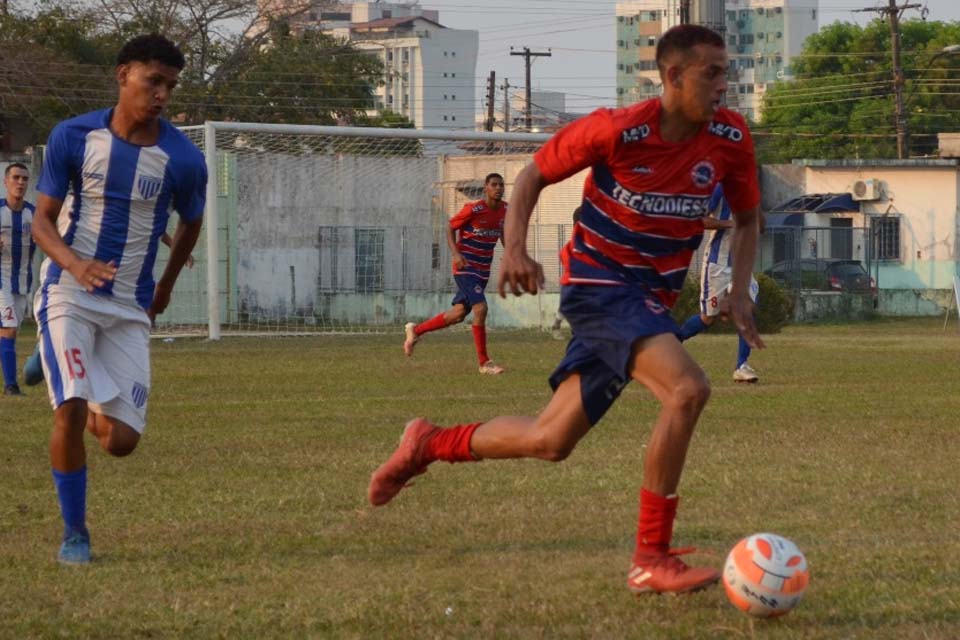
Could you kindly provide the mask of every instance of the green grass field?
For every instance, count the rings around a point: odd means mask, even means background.
[[[763,378],[757,386],[735,386],[730,377],[737,343],[733,335],[702,335],[688,344],[713,380],[714,390],[694,440],[683,481],[674,544],[701,549],[691,560],[721,567],[726,551],[745,534],[771,530],[794,540],[807,554],[813,579],[800,608],[779,621],[754,621],[729,605],[720,587],[684,597],[632,596],[624,586],[634,535],[643,449],[657,407],[648,393],[634,384],[566,462],[506,461],[454,466],[439,463],[388,506],[375,510],[364,501],[368,475],[393,450],[404,421],[421,413],[442,424],[539,411],[549,397],[546,379],[566,345],[542,333],[490,333],[490,352],[509,372],[496,378],[477,375],[469,332],[436,333],[421,343],[413,361],[403,359],[398,336],[225,340],[217,344],[185,339],[153,345],[154,381],[146,435],[133,457],[112,460],[89,443],[90,491],[88,511],[95,561],[86,568],[61,567],[54,561],[62,527],[46,456],[52,415],[42,387],[22,399],[0,398],[0,637],[197,638],[345,637],[370,638],[482,637],[527,638],[960,638],[960,332],[935,320],[787,328],[751,359]],[[21,360],[33,345],[20,341]]]

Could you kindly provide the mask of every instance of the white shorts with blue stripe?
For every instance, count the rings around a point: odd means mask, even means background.
[[[34,304],[44,372],[52,405],[55,409],[68,399],[79,398],[87,401],[89,410],[121,421],[140,433],[144,431],[147,402],[150,387],[149,320],[144,309],[115,301],[109,297],[47,284],[36,296]]]
[[[18,329],[24,318],[26,310],[27,295],[15,294],[5,289],[0,289],[0,328]]]
[[[705,262],[701,274],[701,286],[700,309],[701,313],[708,316],[716,316],[720,314],[722,302],[729,294],[732,284],[732,268],[714,263]],[[752,301],[756,302],[759,291],[759,286],[755,278],[751,275],[749,294]]]

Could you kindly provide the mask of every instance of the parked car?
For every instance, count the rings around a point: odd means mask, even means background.
[[[763,272],[785,287],[806,289],[877,294],[876,284],[859,261],[850,259],[803,259],[778,262]]]

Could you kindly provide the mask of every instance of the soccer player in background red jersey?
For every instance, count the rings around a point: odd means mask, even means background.
[[[564,269],[561,309],[574,333],[564,358],[549,380],[555,394],[538,417],[507,416],[441,429],[419,417],[407,424],[399,448],[372,476],[367,496],[374,505],[385,504],[433,461],[464,462],[486,459],[531,457],[554,461],[563,460],[604,414],[632,378],[647,387],[662,405],[646,448],[635,549],[627,583],[632,592],[690,592],[715,583],[721,574],[712,568],[687,566],[670,547],[678,501],[677,492],[694,426],[709,397],[710,387],[706,376],[677,339],[678,327],[668,314],[683,285],[693,252],[701,241],[711,193],[719,181],[734,212],[736,235],[729,312],[742,336],[756,349],[764,346],[753,321],[749,284],[758,238],[759,193],[752,140],[742,117],[720,106],[727,87],[728,58],[722,37],[703,26],[683,25],[667,30],[658,43],[656,57],[663,85],[663,96],[617,110],[601,109],[567,126],[551,139],[518,176],[505,228],[505,251],[500,273],[499,292],[536,293],[543,285],[543,269],[527,254],[525,242],[530,215],[543,188],[589,167],[580,219],[562,253]]]
[[[458,288],[450,309],[418,325],[411,322],[405,325],[404,353],[409,357],[422,334],[462,322],[468,314],[473,313],[472,330],[481,374],[500,374],[504,370],[490,359],[486,350],[486,333],[485,322],[488,309],[484,292],[488,282],[495,246],[502,236],[507,203],[502,200],[505,186],[503,177],[498,172],[486,175],[484,183],[485,199],[465,204],[459,213],[450,220],[447,230],[447,241],[451,251],[454,278]]]

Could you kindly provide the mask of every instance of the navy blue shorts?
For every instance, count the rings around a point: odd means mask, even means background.
[[[679,334],[679,328],[666,308],[653,296],[636,287],[567,285],[562,288],[560,311],[570,324],[573,334],[564,358],[550,377],[549,382],[553,390],[573,372],[579,372],[583,407],[591,425],[596,424],[610,407],[630,380],[629,368],[633,345],[638,339],[666,333]]]
[[[465,305],[468,314],[474,305],[487,302],[484,293],[488,281],[472,275],[455,275],[454,279],[458,288],[458,292],[453,299],[452,305]]]

